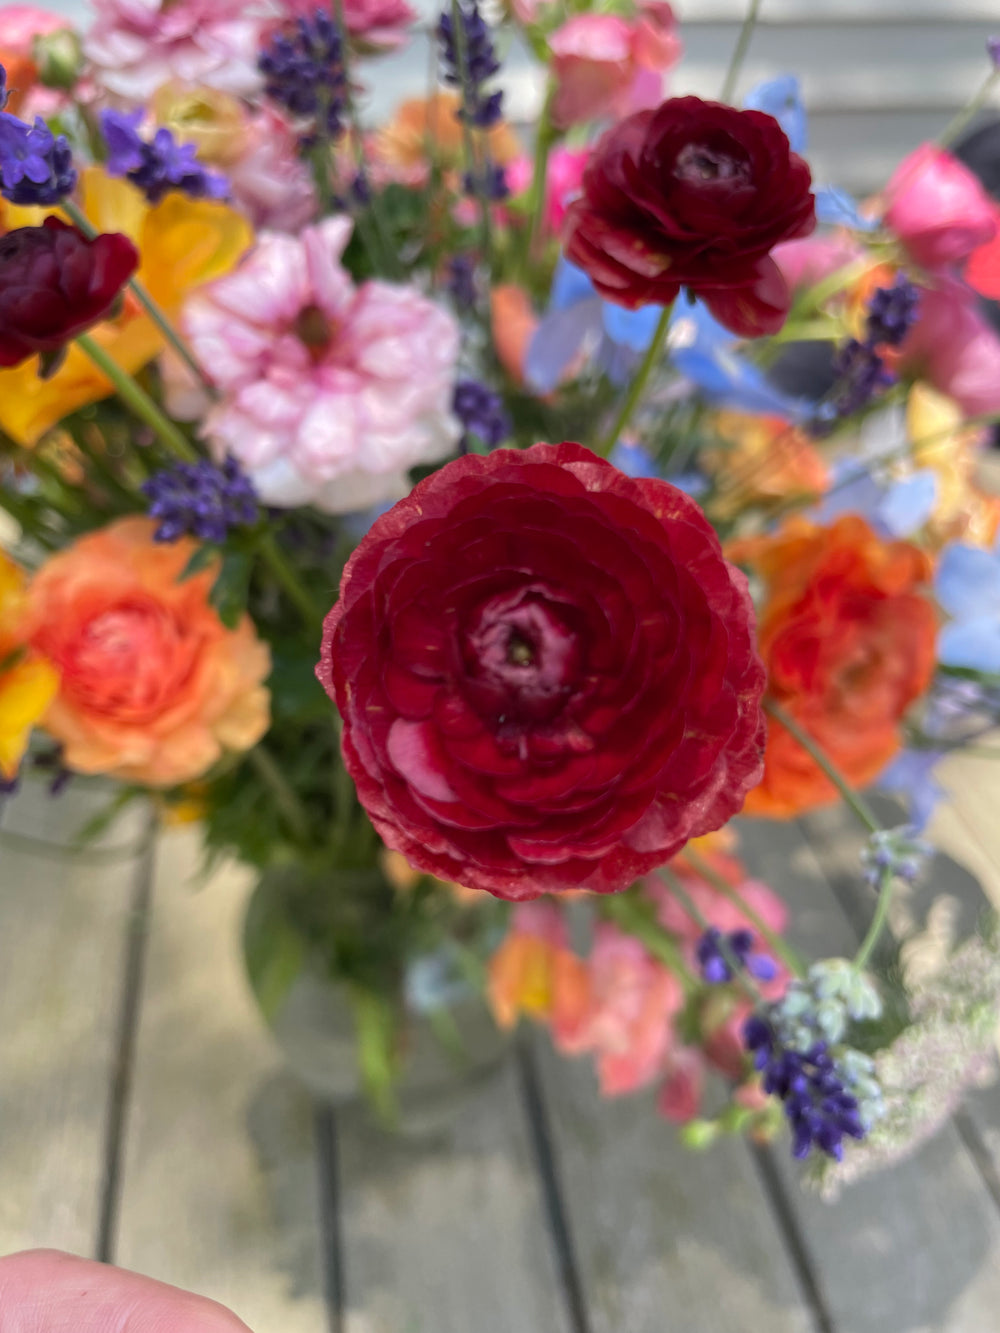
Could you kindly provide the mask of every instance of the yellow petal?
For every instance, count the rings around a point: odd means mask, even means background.
[[[58,674],[49,663],[38,659],[32,659],[21,663],[10,670],[0,674],[0,774],[7,778],[14,776],[27,745],[32,728],[41,719],[55,696],[58,685]]]

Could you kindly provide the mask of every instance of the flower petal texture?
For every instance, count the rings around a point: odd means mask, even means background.
[[[763,669],[755,651],[753,613],[744,577],[725,562],[714,532],[694,502],[666,481],[630,478],[574,442],[458,458],[423,481],[374,524],[345,567],[339,601],[327,617],[318,676],[344,717],[344,758],[364,806],[387,845],[436,875],[515,900],[577,888],[614,893],[668,858],[687,840],[727,822],[761,774]]]
[[[582,197],[570,205],[564,227],[567,258],[587,272],[601,295],[628,308],[673,302],[682,286],[703,299],[716,319],[743,337],[776,332],[784,322],[790,300],[786,281],[769,255],[774,245],[808,235],[815,228],[815,204],[808,165],[791,148],[776,119],[755,110],[742,111],[695,97],[668,99],[656,109],[635,112],[609,130],[596,146],[584,174]]]

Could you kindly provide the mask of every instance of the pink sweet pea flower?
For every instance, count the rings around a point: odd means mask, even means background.
[[[902,366],[907,373],[921,376],[934,388],[956,401],[968,416],[1000,411],[1000,338],[979,312],[974,293],[957,281],[942,278],[935,287],[922,290],[918,319],[902,348]]]
[[[576,124],[608,117],[618,118],[640,109],[657,105],[663,98],[665,72],[680,58],[682,47],[676,32],[676,23],[670,4],[652,0],[630,21],[616,15],[591,13],[575,15],[559,27],[550,37],[551,71],[557,87],[551,110],[554,126],[564,130]]]
[[[659,1076],[674,1039],[673,1019],[683,1004],[683,991],[679,980],[648,953],[639,940],[608,923],[599,923],[595,929],[593,948],[587,962],[590,985],[589,1006],[574,1029],[554,1034],[561,1050],[567,1053],[591,1052],[595,1057],[601,1090],[605,1096],[618,1096],[648,1085]]]
[[[222,395],[204,421],[204,432],[220,457],[230,451],[240,460],[265,504],[280,506],[312,505],[331,513],[351,512],[407,493],[407,470],[419,463],[440,461],[453,451],[461,430],[451,408],[460,333],[452,316],[413,287],[372,280],[356,286],[340,260],[353,224],[341,215],[304,230],[298,237],[264,232],[241,267],[193,296],[182,317],[196,354]]]
[[[590,154],[590,148],[573,149],[560,146],[551,151],[547,165],[545,201],[542,222],[547,234],[558,235],[569,204],[581,189],[584,170]],[[533,177],[533,161],[529,157],[519,156],[505,166],[506,180],[511,196],[524,195],[530,188]]]
[[[916,262],[931,269],[956,263],[968,257],[974,250],[992,239],[997,229],[995,206],[976,177],[968,168],[949,153],[933,144],[924,144],[902,162],[890,180],[885,195],[888,204],[883,221],[896,235]]]
[[[670,1053],[665,1078],[657,1097],[657,1108],[660,1114],[674,1123],[684,1124],[697,1116],[701,1105],[705,1082],[706,1068],[704,1056],[699,1049],[692,1047],[677,1047]]]

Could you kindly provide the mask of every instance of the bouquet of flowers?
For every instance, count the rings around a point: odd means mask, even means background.
[[[608,1097],[656,1085],[660,1111],[696,1146],[727,1132],[790,1138],[828,1184],[892,1158],[932,1131],[986,1060],[1000,1003],[1000,955],[992,925],[950,951],[932,977],[907,968],[906,942],[886,931],[892,900],[920,875],[939,759],[1000,723],[1000,503],[979,480],[1000,398],[1000,343],[983,301],[1000,297],[1000,208],[949,148],[970,116],[904,160],[879,197],[863,203],[812,182],[797,81],[778,78],[730,104],[758,6],[753,4],[719,101],[666,95],[682,36],[664,0],[518,0],[489,19],[476,0],[453,0],[436,22],[434,87],[376,127],[364,115],[382,55],[410,39],[416,20],[405,0],[100,1],[84,34],[37,9],[0,7],[0,459],[8,554],[0,554],[0,771],[8,791],[30,769],[115,779],[114,807],[151,792],[164,819],[199,818],[209,859],[234,856],[259,872],[245,932],[250,982],[272,1022],[303,974],[324,979],[350,1000],[363,1085],[389,1118],[422,1027],[460,1058],[469,1045],[456,1015],[473,1002],[503,1031],[529,1015],[567,1056],[591,1056]],[[787,906],[738,859],[736,814],[783,820],[843,799],[868,837],[857,874],[871,886],[871,927],[855,957],[805,960],[784,940]],[[505,119],[499,54],[509,40],[531,49],[546,96],[538,123],[522,138]],[[907,811],[885,829],[859,791],[870,786],[899,795]]]

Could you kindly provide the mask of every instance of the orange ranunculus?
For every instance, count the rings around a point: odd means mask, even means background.
[[[253,237],[248,222],[227,205],[172,192],[153,208],[128,181],[110,177],[98,166],[81,172],[80,201],[84,213],[100,232],[122,232],[139,248],[141,262],[136,277],[166,313],[175,318],[187,293],[229,271],[248,247]],[[31,445],[66,414],[113,393],[112,386],[77,345],[71,344],[62,367],[48,379],[39,379],[35,357],[0,374],[0,427],[21,444]],[[163,337],[129,292],[119,316],[95,327],[90,334],[126,372],[134,373],[163,350]],[[8,229],[39,224],[49,210],[8,207],[1,222]]]
[[[907,542],[880,540],[864,520],[851,514],[826,527],[795,518],[774,535],[732,543],[728,556],[751,567],[767,584],[767,599],[760,613],[758,648],[768,670],[769,693],[822,748],[849,781],[861,787],[874,779],[902,746],[899,723],[911,703],[928,687],[934,668],[937,615],[922,591],[932,569],[926,554]],[[835,800],[837,791],[822,771],[785,729],[770,719],[763,782],[746,798],[745,813],[786,818]]]
[[[743,511],[748,504],[771,506],[787,500],[821,496],[829,485],[828,469],[816,448],[804,433],[780,417],[762,417],[732,412],[720,412],[714,417],[713,426],[723,446],[704,451],[703,458],[716,480],[716,494],[712,502],[712,515],[719,519],[730,518]]]
[[[461,105],[460,95],[451,91],[439,91],[426,98],[409,99],[399,105],[391,119],[377,136],[375,144],[376,163],[405,170],[424,169],[435,160],[440,166],[458,168],[463,162],[463,129],[457,114]],[[491,159],[502,165],[512,161],[521,151],[517,138],[506,124],[501,123],[488,131],[487,140]]]
[[[522,1013],[536,1020],[551,1022],[556,1032],[575,1027],[589,1004],[589,985],[586,964],[570,949],[568,930],[561,908],[553,902],[545,899],[517,904],[514,908],[508,933],[490,960],[488,972],[487,997],[495,1020],[503,1029],[512,1027]]]
[[[52,666],[36,654],[28,652],[24,647],[25,577],[19,568],[0,550],[0,777],[10,779],[16,772],[27,745],[33,726],[41,719],[56,692],[58,677]]]
[[[270,670],[269,653],[246,616],[233,632],[225,628],[207,600],[215,570],[178,581],[197,546],[192,540],[160,545],[153,541],[154,522],[130,517],[84,537],[45,563],[29,588],[28,634],[30,643],[54,663],[61,674],[60,690],[44,718],[45,729],[63,744],[66,766],[85,773],[100,773],[164,788],[198,778],[227,751],[243,751],[258,742],[269,723],[269,694],[263,683]]]
[[[5,109],[11,114],[18,116],[28,94],[37,81],[38,71],[34,61],[26,54],[0,49],[0,64],[5,68],[7,79],[8,101]]]

